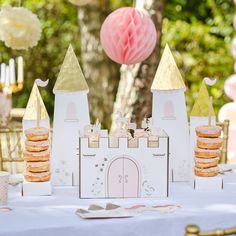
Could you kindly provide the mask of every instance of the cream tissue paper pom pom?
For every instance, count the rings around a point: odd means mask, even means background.
[[[4,41],[6,46],[11,48],[20,50],[23,49],[27,49],[37,45],[39,39],[41,35],[41,27],[40,22],[37,16],[27,9],[22,7],[16,7],[6,6],[1,8],[0,15],[0,40]]]

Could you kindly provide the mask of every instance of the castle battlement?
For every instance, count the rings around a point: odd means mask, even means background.
[[[148,197],[167,196],[168,181],[168,168],[169,146],[169,138],[164,131],[156,134],[142,130],[135,130],[132,135],[127,132],[127,137],[119,137],[118,134],[108,135],[109,134],[103,136],[106,132],[95,133],[88,133],[80,137],[80,149],[79,154],[80,158],[81,182],[81,197],[89,198],[120,197]],[[157,177],[157,173],[159,173],[161,177]],[[126,136],[124,131],[121,135]]]
[[[113,150],[120,149],[124,150],[129,149],[152,149],[157,148],[159,149],[166,144],[168,137],[164,132],[161,136],[159,135],[153,135],[145,137],[122,137],[108,136],[104,137],[96,136],[85,137],[85,136],[80,137],[80,145],[84,148],[96,151],[99,149],[115,149]]]

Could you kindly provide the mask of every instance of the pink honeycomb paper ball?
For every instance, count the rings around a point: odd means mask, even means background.
[[[132,64],[139,63],[143,61],[150,56],[156,44],[157,36],[155,26],[150,17],[144,13],[144,12],[131,7],[125,7],[116,10],[109,15],[105,20],[102,26],[100,34],[101,43],[104,50],[109,58],[118,63],[123,64]]]

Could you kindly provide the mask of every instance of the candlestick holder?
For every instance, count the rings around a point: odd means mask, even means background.
[[[1,63],[0,85],[0,94],[1,98],[0,103],[0,126],[5,127],[9,124],[11,118],[10,114],[12,106],[12,94],[18,93],[19,92],[23,90],[24,83],[23,72],[23,58],[18,56],[17,61],[17,72],[16,74],[15,65],[15,60],[11,58],[9,61],[9,66],[4,63]],[[17,76],[17,81],[16,79]]]
[[[16,84],[10,85],[10,89],[11,93],[17,93],[21,91],[22,89],[23,91],[23,84],[24,86],[23,82],[21,82]]]

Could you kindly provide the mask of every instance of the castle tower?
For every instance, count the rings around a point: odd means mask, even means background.
[[[196,134],[195,130],[197,126],[203,125],[207,125],[208,123],[209,109],[209,103],[210,97],[205,84],[204,80],[203,80],[196,100],[190,115],[190,166],[190,172],[191,180],[193,179],[194,175],[194,151],[196,144]],[[211,124],[215,126],[216,120],[216,118],[213,107],[211,107]]]
[[[70,45],[68,49],[56,82],[53,91],[55,95],[54,114],[53,134],[52,151],[52,165],[53,169],[52,178],[54,185],[79,185],[79,158],[78,154],[79,140],[79,131],[83,129],[85,125],[90,124],[89,112],[87,94],[89,90],[85,79],[75,54],[71,45]]]
[[[167,44],[166,45],[160,62],[152,85],[151,90],[153,94],[152,115],[153,127],[159,127],[165,130],[169,136],[170,140],[170,180],[177,181],[187,181],[189,178],[189,133],[184,91],[185,91],[185,85],[179,70],[176,64],[172,54]]]

